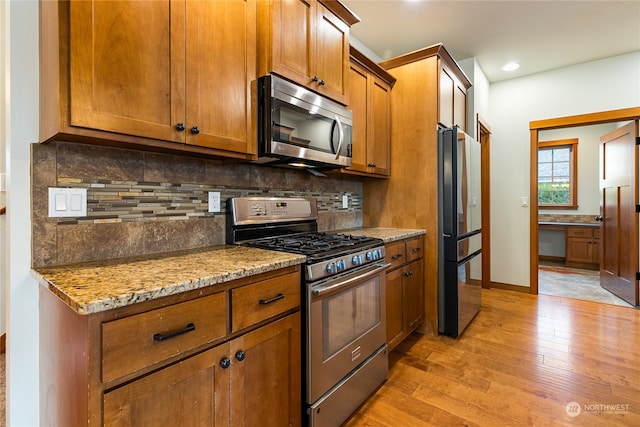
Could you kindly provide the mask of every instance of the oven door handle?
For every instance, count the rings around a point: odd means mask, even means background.
[[[348,287],[357,282],[361,280],[370,276],[373,276],[382,271],[387,269],[391,264],[387,263],[382,264],[376,264],[374,269],[365,271],[357,275],[346,280],[340,279],[340,278],[330,282],[331,284],[321,286],[312,289],[312,294],[315,296],[320,296],[326,293],[331,292],[344,287]]]

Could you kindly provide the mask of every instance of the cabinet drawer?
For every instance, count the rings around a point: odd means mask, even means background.
[[[103,323],[102,328],[102,382],[108,382],[225,336],[226,332],[226,316],[227,308],[225,291],[210,296],[204,297],[135,315]]]
[[[419,238],[411,239],[406,242],[406,249],[407,263],[417,259],[422,258],[423,254],[423,238]]]
[[[235,332],[250,326],[261,321],[285,312],[286,311],[300,306],[301,283],[299,274],[296,272],[256,283],[231,290],[231,302],[232,312],[231,331]]]
[[[567,230],[567,237],[587,237],[589,238],[593,236],[593,229],[584,227],[568,227]]]
[[[390,264],[388,270],[391,270],[405,263],[406,261],[406,256],[405,241],[400,241],[387,244],[385,248],[386,255],[385,256],[385,262]]]

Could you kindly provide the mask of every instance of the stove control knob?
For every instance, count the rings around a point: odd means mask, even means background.
[[[326,272],[329,273],[335,273],[336,271],[336,264],[333,262],[326,264]]]
[[[362,255],[354,255],[352,259],[352,264],[358,266],[356,265],[361,265],[363,261],[362,260]]]
[[[378,249],[374,252],[376,252],[377,258],[377,259],[381,259],[382,257],[382,253],[381,249]]]
[[[371,261],[375,259],[375,256],[373,252],[372,251],[368,251],[367,253],[366,251],[366,260]]]
[[[344,260],[340,260],[336,262],[336,269],[338,272],[346,269],[346,264]]]

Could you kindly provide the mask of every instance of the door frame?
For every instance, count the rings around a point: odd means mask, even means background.
[[[622,109],[549,119],[530,121],[530,240],[530,294],[538,294],[538,270],[539,266],[538,259],[539,244],[538,237],[538,199],[537,195],[538,187],[538,154],[539,132],[546,130],[584,126],[623,121],[640,120],[640,107]]]
[[[476,137],[481,145],[481,208],[482,222],[481,226],[482,232],[482,288],[488,289],[491,288],[490,225],[490,151],[491,129],[487,121],[477,113],[477,122]]]

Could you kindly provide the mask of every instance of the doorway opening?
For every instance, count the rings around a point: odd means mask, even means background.
[[[602,189],[598,188],[603,181],[600,176],[602,165],[597,176],[588,176],[587,180],[577,181],[582,184],[581,198],[571,210],[560,206],[558,210],[548,205],[539,206],[538,195],[539,172],[538,153],[540,142],[573,138],[578,134],[590,133],[597,134],[598,144],[600,137],[624,122],[635,121],[635,136],[637,136],[637,122],[640,115],[640,108],[626,109],[530,122],[531,162],[530,260],[530,292],[534,294],[540,293],[553,294],[572,298],[576,297],[620,305],[629,305],[600,287],[601,268],[599,259],[603,257],[598,246],[593,244],[599,237],[600,225],[594,218],[602,214]],[[566,251],[574,252],[584,249],[586,254],[588,248],[591,259],[578,259],[586,264],[572,265],[576,259],[568,259]],[[551,235],[556,234],[555,240],[563,242],[561,251],[554,253],[545,253],[549,248],[548,241],[544,234]],[[576,223],[584,222],[585,227],[579,228],[589,235],[582,238],[568,238],[566,233],[579,235]],[[585,160],[592,163],[599,162],[598,158],[593,159],[594,151],[591,146],[590,155]],[[637,226],[633,232],[636,254],[638,246]],[[607,251],[612,247],[611,242],[615,236],[611,235],[607,240]],[[634,256],[634,275],[638,268],[638,257]],[[561,224],[565,218],[569,218],[570,226]],[[636,161],[634,181],[637,182],[638,176]],[[598,189],[589,195],[588,189],[594,187]],[[633,285],[637,294],[637,280]],[[593,164],[585,169],[593,170]],[[569,249],[566,245],[573,245]]]

